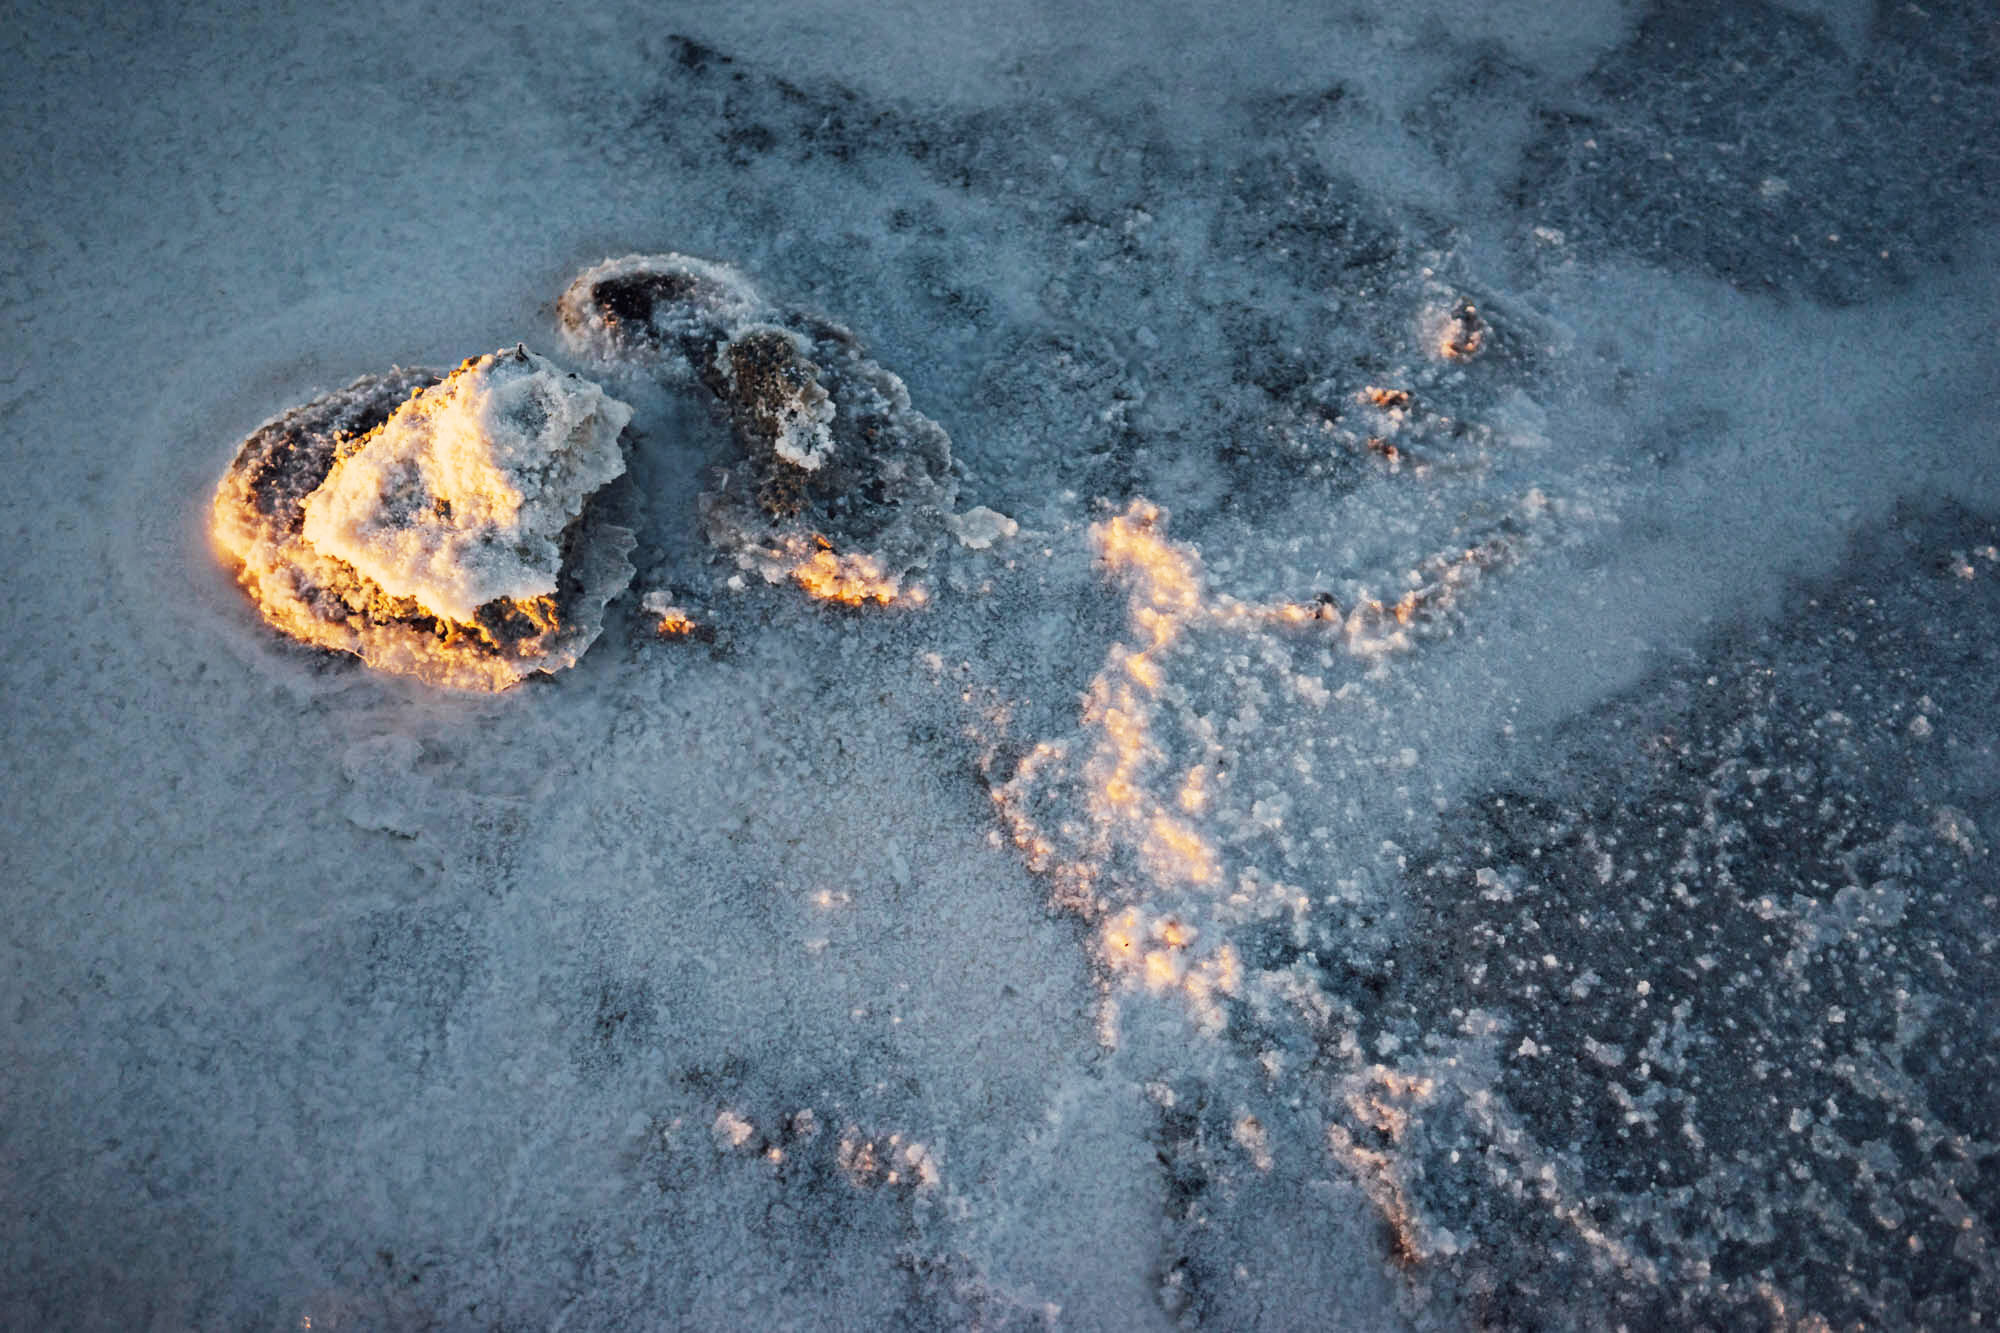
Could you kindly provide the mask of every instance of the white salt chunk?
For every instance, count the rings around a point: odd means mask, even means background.
[[[626,469],[616,440],[633,415],[631,407],[523,347],[470,360],[447,380],[410,400],[356,450],[336,462],[325,483],[304,502],[304,536],[322,553],[345,561],[394,596],[412,598],[434,614],[470,622],[480,606],[497,599],[525,600],[556,593],[563,530],[579,515],[587,496]]]

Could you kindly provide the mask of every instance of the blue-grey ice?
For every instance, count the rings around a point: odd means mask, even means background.
[[[2000,374],[1990,329],[2000,298],[2000,51],[1986,2],[1369,0],[1149,5],[601,4],[553,15],[365,2],[320,8],[19,6],[0,65],[0,439],[6,451],[0,746],[0,1326],[31,1328],[1974,1328],[2000,1308],[2000,901]],[[359,443],[466,353],[500,348],[490,405]],[[300,645],[258,603],[307,608],[305,541],[380,591],[315,605],[356,642]],[[235,504],[216,543],[217,485],[250,440],[311,445]],[[492,693],[346,650],[367,637],[521,677]],[[550,595],[589,612],[589,650],[510,657]]]

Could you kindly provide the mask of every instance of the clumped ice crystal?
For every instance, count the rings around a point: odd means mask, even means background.
[[[596,386],[519,347],[468,360],[448,376],[415,369],[368,377],[268,422],[246,440],[216,494],[212,530],[267,619],[294,638],[362,656],[369,664],[456,688],[503,689],[534,672],[572,666],[601,630],[603,605],[630,581],[631,532],[590,518],[591,497],[625,470],[618,442],[632,410]]]
[[[903,381],[868,357],[854,333],[816,313],[773,305],[740,272],[676,253],[609,260],[582,273],[563,294],[559,308],[566,337],[577,352],[702,385],[728,417],[740,453],[699,499],[703,536],[743,567],[773,582],[791,580],[816,596],[853,603],[921,597],[903,581],[933,558],[946,538],[958,487],[947,433],[913,406]]]

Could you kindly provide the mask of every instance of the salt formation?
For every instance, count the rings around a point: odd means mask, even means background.
[[[264,424],[243,443],[213,502],[213,532],[268,621],[296,639],[360,656],[372,665],[456,688],[499,690],[537,672],[573,666],[601,630],[603,608],[631,579],[632,532],[588,518],[591,496],[625,471],[617,440],[632,410],[592,384],[519,347],[468,360],[447,377],[419,369],[366,377]]]
[[[922,599],[909,575],[929,562],[947,535],[957,490],[947,433],[913,406],[902,380],[870,359],[852,332],[813,313],[773,306],[732,268],[668,253],[609,260],[581,274],[561,297],[564,332],[578,352],[699,382],[729,418],[740,457],[722,469],[699,501],[702,532],[715,547],[771,582],[790,580],[815,596],[852,604]]]
[[[1052,904],[1096,925],[1095,953],[1111,989],[1182,994],[1200,1029],[1218,1035],[1226,1026],[1225,1004],[1242,990],[1246,965],[1227,928],[1295,913],[1308,842],[1331,842],[1328,827],[1311,828],[1306,840],[1284,831],[1298,793],[1310,790],[1313,742],[1290,756],[1265,733],[1271,716],[1307,716],[1350,705],[1357,686],[1328,687],[1336,653],[1368,663],[1452,632],[1462,602],[1492,570],[1512,565],[1536,539],[1529,528],[1548,504],[1536,491],[1483,539],[1420,561],[1400,598],[1350,597],[1346,609],[1328,593],[1301,600],[1246,601],[1212,589],[1198,547],[1167,538],[1165,511],[1141,498],[1090,528],[1104,571],[1128,589],[1128,631],[1083,693],[1080,733],[1038,741],[1016,760],[1012,774],[991,787],[998,813],[1031,868],[1049,878]],[[1118,1011],[1114,995],[1101,1013],[1101,1036],[1115,1046]]]

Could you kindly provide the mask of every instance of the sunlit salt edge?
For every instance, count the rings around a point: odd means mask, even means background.
[[[429,611],[462,623],[474,620],[480,606],[495,599],[529,599],[557,592],[563,535],[580,516],[590,495],[626,470],[617,438],[631,419],[631,407],[523,347],[470,360],[444,381],[404,404],[359,448],[338,459],[318,489],[304,501],[303,539],[316,552],[343,561],[392,596],[412,598]],[[528,398],[551,414],[537,426],[525,425],[519,411]],[[408,503],[434,497],[435,504]]]
[[[447,330],[432,342],[411,346],[399,311],[374,309],[331,297],[232,328],[205,342],[186,344],[174,370],[157,378],[149,412],[132,422],[124,443],[129,463],[107,488],[108,531],[102,541],[114,590],[107,607],[125,632],[168,670],[205,670],[225,657],[258,680],[301,701],[364,687],[417,697],[427,685],[448,690],[441,698],[495,698],[494,691],[541,671],[572,666],[602,633],[604,610],[630,582],[630,532],[600,523],[591,540],[579,540],[578,559],[589,546],[598,578],[613,583],[591,601],[591,622],[557,638],[552,656],[495,671],[413,673],[320,669],[302,645],[276,632],[238,581],[238,565],[213,532],[214,500],[245,439],[264,423],[391,363],[413,365],[451,361],[435,347],[502,342],[503,334]]]
[[[378,670],[415,677],[429,685],[473,691],[501,691],[534,674],[554,672],[575,665],[603,631],[605,607],[627,588],[635,570],[627,557],[637,542],[631,529],[585,518],[562,574],[583,588],[564,605],[568,615],[562,628],[543,651],[528,657],[512,657],[444,647],[435,636],[406,624],[324,621],[288,592],[286,575],[302,560],[320,559],[299,541],[268,549],[250,539],[231,511],[241,502],[227,485],[217,495],[215,508],[218,554],[239,573],[239,583],[261,611],[265,624],[302,643],[354,655]]]

